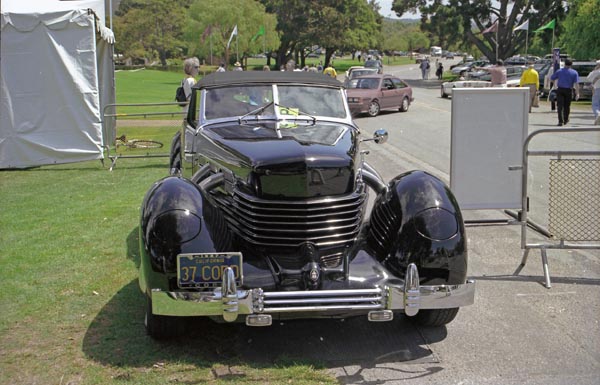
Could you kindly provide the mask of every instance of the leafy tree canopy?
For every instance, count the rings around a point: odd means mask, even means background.
[[[571,0],[567,16],[564,23],[565,33],[561,35],[560,41],[560,45],[566,47],[567,51],[573,57],[581,59],[595,59],[600,58],[600,0]]]
[[[151,60],[157,55],[162,65],[166,65],[167,58],[181,55],[181,51],[184,44],[182,40],[186,14],[187,0],[124,0],[119,9],[114,24],[117,51],[129,57],[144,57]]]
[[[268,50],[278,44],[279,38],[275,28],[277,21],[274,15],[266,13],[264,6],[254,0],[193,0],[189,10],[189,17],[190,21],[186,30],[186,34],[190,50],[200,56],[210,60],[211,56],[222,58],[229,62],[237,60],[241,61],[247,56]],[[233,30],[237,25],[237,35],[233,37]]]
[[[451,0],[447,1],[435,0],[394,0],[392,8],[398,16],[408,12],[420,12],[422,17],[421,22],[421,28],[430,34],[431,39],[440,45],[447,44],[455,44],[466,38],[469,42],[473,44],[486,56],[491,59],[504,59],[524,50],[526,34],[513,32],[514,27],[529,19],[529,32],[542,27],[552,20],[556,19],[558,24],[564,17],[565,12],[562,0],[501,0],[497,1],[485,0]],[[548,44],[548,52],[551,51],[552,35],[544,32],[541,36]],[[480,32],[497,23],[498,27],[497,32],[483,34]],[[561,28],[556,27],[555,33],[560,34]]]
[[[304,48],[318,45],[326,49],[326,55],[325,64],[328,64],[336,49],[376,48],[382,40],[381,35],[381,24],[382,18],[379,14],[377,2],[372,0],[367,1],[363,0],[261,0],[268,12],[273,13],[277,16],[277,29],[281,35],[281,43],[277,50],[278,64],[283,64],[290,58],[293,52],[304,52]]]

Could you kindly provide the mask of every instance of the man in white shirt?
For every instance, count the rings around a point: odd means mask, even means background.
[[[586,79],[591,82],[593,90],[592,103],[592,109],[594,114],[595,120],[594,125],[600,125],[600,60],[598,60],[595,69],[589,73]]]

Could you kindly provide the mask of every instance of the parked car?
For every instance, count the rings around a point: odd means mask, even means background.
[[[367,68],[363,66],[352,66],[346,71],[345,75],[344,86],[348,87],[351,80],[361,76],[368,75],[377,74],[378,72],[378,68]]]
[[[507,73],[507,80],[509,79],[516,78],[520,79],[522,73],[528,68],[525,66],[505,66]],[[473,72],[469,74],[469,79],[477,78],[477,80],[482,80],[491,81],[491,74],[486,71],[481,71],[479,72]]]
[[[587,81],[586,78],[590,72],[594,70],[596,63],[595,61],[573,61],[572,68],[578,72],[579,78],[578,86],[579,88],[579,100],[586,99],[584,100],[591,99],[593,94],[593,88],[591,82]]]
[[[183,333],[181,317],[204,317],[220,322],[244,322],[249,326],[265,326],[282,319],[365,316],[369,321],[388,321],[403,314],[421,324],[439,326],[453,321],[460,307],[474,303],[475,282],[468,280],[466,238],[462,215],[451,190],[438,178],[423,171],[404,172],[386,183],[365,160],[361,142],[385,143],[388,132],[379,129],[374,136],[366,139],[351,117],[341,82],[318,73],[247,71],[209,74],[193,87],[188,114],[181,129],[173,139],[170,156],[170,175],[152,184],[141,205],[139,285],[146,299],[145,329],[153,338],[168,338]]]
[[[480,60],[476,61],[468,61],[461,65],[451,67],[451,73],[454,75],[459,75],[463,73],[466,73],[470,71],[475,67],[480,67],[491,64],[488,61]]]
[[[396,109],[402,112],[408,111],[410,105],[414,99],[412,95],[412,88],[406,83],[398,78],[388,74],[384,75],[371,75],[359,77],[350,82],[347,90],[348,104],[353,115],[365,113],[372,117],[377,116],[381,110]]]
[[[443,98],[447,98],[452,95],[452,90],[455,88],[476,88],[491,87],[491,81],[475,80],[459,80],[457,81],[449,82],[445,82],[441,84],[440,91],[440,96]]]
[[[382,74],[383,72],[383,65],[380,59],[373,59],[371,60],[366,60],[364,64],[364,67],[367,68],[377,68],[379,74]]]

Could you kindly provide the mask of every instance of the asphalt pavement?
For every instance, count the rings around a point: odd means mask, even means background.
[[[469,277],[477,281],[475,304],[460,309],[456,319],[445,327],[427,328],[417,326],[405,317],[397,317],[391,322],[371,323],[364,317],[341,320],[327,319],[278,322],[268,328],[239,328],[233,347],[246,364],[268,364],[277,359],[315,363],[317,367],[324,367],[342,384],[462,384],[538,384],[543,385],[600,384],[600,250],[547,250],[552,289],[545,288],[540,250],[530,250],[528,262],[518,275],[513,275],[522,258],[521,227],[514,224],[488,224],[490,220],[511,218],[498,210],[464,212],[465,218],[471,221],[467,228],[469,260]],[[368,141],[363,146],[371,152],[366,158],[386,180],[411,169],[423,169],[449,181],[451,100],[439,97],[439,81],[419,80],[420,72],[415,65],[385,67],[385,71],[407,80],[414,88],[415,101],[407,113],[385,112],[374,118],[360,117],[355,120],[366,137],[381,127],[387,129],[390,135],[388,143],[380,146]],[[529,132],[555,126],[558,118],[545,101],[529,115]],[[568,146],[583,149],[600,146],[600,135],[595,134],[573,139],[562,134],[543,141],[543,145]],[[572,127],[590,126],[591,113],[588,107],[574,107],[571,122]],[[536,201],[543,202],[548,188],[543,177],[536,180]],[[543,174],[543,168],[531,174]],[[598,179],[586,182],[599,184]]]
[[[530,250],[527,263],[518,276],[514,275],[523,255],[521,244],[521,226],[514,224],[488,224],[496,219],[512,219],[499,210],[478,211],[464,212],[466,219],[473,222],[467,228],[469,259],[469,276],[477,281],[475,305],[462,308],[454,321],[444,328],[420,328],[403,318],[386,325],[352,320],[361,327],[343,330],[348,333],[340,337],[333,331],[325,340],[341,338],[337,343],[341,351],[331,355],[332,373],[344,384],[600,384],[600,250],[547,250],[548,262],[552,285],[550,289],[545,288],[541,254],[539,250]],[[440,98],[440,81],[419,79],[420,73],[416,65],[387,67],[386,71],[407,80],[414,88],[415,102],[407,113],[385,113],[376,118],[358,118],[357,123],[366,134],[385,127],[391,133],[388,144],[381,146],[369,145],[370,153],[368,160],[388,179],[399,172],[415,168],[425,169],[448,181],[449,175],[451,100]],[[539,145],[561,149],[599,150],[600,134],[595,133],[575,138],[560,134],[541,140]],[[556,127],[557,115],[544,100],[528,116],[528,132]],[[569,127],[592,127],[593,119],[590,106],[573,106]],[[538,200],[547,200],[547,187],[542,166],[533,179],[538,185],[529,187],[539,196]],[[545,242],[545,238],[528,229],[528,237]],[[359,340],[360,354],[345,346]],[[600,180],[586,181],[597,185],[600,192]],[[344,362],[346,356],[354,359]]]
[[[600,384],[600,250],[548,250],[548,257],[552,288],[545,288],[540,250],[530,250],[528,262],[518,276],[513,275],[523,256],[520,225],[473,223],[468,225],[469,276],[477,281],[475,304],[461,309],[456,319],[444,328],[420,328],[402,316],[390,322],[370,323],[364,318],[340,320],[311,320],[278,323],[267,329],[245,328],[237,348],[248,362],[268,362],[276,357],[287,357],[291,360],[314,361],[325,366],[342,384]],[[447,181],[449,168],[451,100],[439,98],[439,81],[420,81],[418,67],[413,66],[385,67],[385,72],[393,73],[407,80],[414,88],[415,102],[407,113],[385,112],[375,118],[360,117],[356,121],[366,136],[381,127],[390,131],[390,141],[384,145],[365,144],[370,151],[367,160],[387,179],[409,169],[420,168],[434,173]],[[557,125],[556,114],[545,101],[529,115],[529,132]],[[599,148],[600,134],[574,140],[558,135],[555,144]],[[590,126],[592,120],[589,107],[574,107],[571,119],[572,127]],[[468,220],[510,219],[502,211],[464,212]],[[588,183],[600,183],[590,179]]]

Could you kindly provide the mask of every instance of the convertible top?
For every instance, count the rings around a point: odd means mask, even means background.
[[[249,83],[296,83],[342,87],[342,83],[326,75],[319,73],[299,71],[228,71],[226,72],[214,72],[204,77],[197,82],[194,88],[209,88],[217,86],[243,85]]]

